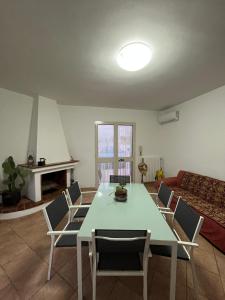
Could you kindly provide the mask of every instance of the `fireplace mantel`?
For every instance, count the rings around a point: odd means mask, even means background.
[[[57,171],[60,167],[62,171],[68,167],[74,166],[80,161],[78,160],[69,160],[71,161],[66,161],[57,163],[45,164],[44,166],[32,165],[25,164],[21,164],[18,166],[25,168],[31,172],[34,173],[42,172],[45,173],[45,171],[48,171],[57,169]]]
[[[59,171],[66,170],[66,181],[67,187],[69,187],[71,183],[71,170],[75,168],[79,161],[77,160],[73,160],[69,161],[61,162],[59,163],[47,164],[43,166],[31,166],[23,164],[19,166],[29,171],[30,174],[28,182],[27,193],[27,197],[35,202],[36,202],[40,201],[42,196],[41,185],[41,176],[44,174],[55,172]]]

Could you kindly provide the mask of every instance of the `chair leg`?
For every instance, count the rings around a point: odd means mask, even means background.
[[[90,264],[91,276],[92,274],[92,265],[93,261],[92,254],[91,244],[89,241],[89,254]]]
[[[97,267],[93,266],[92,275],[92,296],[93,294],[92,299],[95,300],[96,300],[96,268]]]
[[[147,274],[144,274],[143,279],[143,299],[146,300],[147,300]]]
[[[198,299],[198,290],[199,292],[198,287],[198,281],[196,271],[195,264],[192,258],[190,261],[190,262],[192,270],[193,279],[193,283],[194,287],[195,298]]]
[[[148,266],[148,262],[144,262],[144,266],[143,271],[144,271],[143,278],[143,299],[146,300],[147,300],[147,288],[148,290],[147,281]]]
[[[47,280],[50,280],[51,276],[51,268],[53,259],[54,247],[54,239],[55,238],[51,237],[51,244],[49,258],[49,262],[48,271]]]

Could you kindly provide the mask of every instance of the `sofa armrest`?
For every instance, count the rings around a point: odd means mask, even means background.
[[[168,186],[177,186],[177,177],[168,177],[166,178],[161,179],[163,180],[159,180],[154,183],[154,186],[158,189],[160,185],[161,181],[162,181]]]

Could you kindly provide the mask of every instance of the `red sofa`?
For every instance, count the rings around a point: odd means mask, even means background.
[[[224,253],[225,253],[225,181],[215,179],[205,176],[189,172],[180,169],[176,177],[171,177],[163,179],[163,182],[169,186],[174,190],[174,198],[171,204],[171,208],[174,210],[178,196],[181,196],[183,200],[184,200],[204,217],[204,222],[200,233],[216,247]],[[159,188],[160,181],[156,182],[156,187]]]

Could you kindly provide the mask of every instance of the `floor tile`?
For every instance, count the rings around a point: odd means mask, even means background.
[[[199,294],[209,299],[217,300],[221,300],[225,298],[225,296],[220,276],[219,275],[212,272],[207,271],[205,268],[202,268],[197,266],[196,269],[197,276],[199,287]],[[193,281],[191,268],[189,264],[187,266],[187,284],[189,288],[193,288]]]
[[[26,249],[22,254],[17,256],[13,261],[5,265],[4,264],[4,269],[15,287],[22,298],[29,298],[35,293],[46,283],[47,273],[47,264],[42,261],[31,249]]]
[[[196,266],[198,266],[200,267],[216,274],[219,274],[219,270],[218,269],[214,252],[209,252],[205,249],[206,248],[200,249],[201,248],[194,250],[194,259]]]
[[[150,288],[149,294],[150,293],[149,299],[153,300],[169,300],[170,284],[170,277],[164,274],[157,270],[154,275],[152,283],[150,287]],[[186,283],[183,285],[179,283],[176,283],[176,299],[178,300],[182,300],[186,298]]]
[[[4,268],[0,267],[0,290],[4,288],[8,285],[11,284],[11,283],[6,273],[3,269]]]
[[[134,292],[120,281],[119,279],[118,281],[116,281],[112,290],[108,297],[107,295],[107,291],[99,290],[99,287],[97,290],[97,297],[102,300],[105,299],[104,297],[105,293],[107,298],[109,300],[122,300],[120,299],[127,300],[141,300],[143,299],[142,295],[139,295]]]
[[[71,257],[69,261],[67,256],[67,258],[65,257],[66,262],[65,263],[61,268],[56,271],[59,273],[75,290],[77,287],[77,260],[76,251],[74,248],[74,253],[72,257]],[[83,252],[83,261],[82,276],[84,279],[89,272],[90,274],[90,263],[88,253],[88,249],[84,251]]]
[[[47,228],[42,212],[39,212],[32,215],[14,220],[0,221],[0,299],[8,300],[27,299],[61,299],[77,300],[77,278],[76,267],[77,261],[76,248],[65,248],[55,249],[52,272],[52,279],[47,281],[47,273],[50,245],[50,238],[46,236]],[[199,248],[196,249],[195,258],[198,278],[200,285],[198,300],[225,300],[225,255],[212,246],[204,237],[199,236]],[[142,299],[142,278],[130,277],[97,277],[97,300],[122,300]],[[148,277],[148,289],[149,299],[162,300],[169,299],[170,267],[170,259],[155,256],[149,260]],[[190,300],[194,299],[192,275],[189,263],[182,261],[178,261],[177,269],[176,300]],[[88,249],[87,247],[83,247],[83,290],[84,300],[92,300],[92,287]],[[63,226],[67,220],[66,216],[60,226]]]
[[[74,292],[74,290],[61,278],[56,274],[55,274],[50,281],[47,281],[47,283],[30,299],[37,300],[46,300],[50,299],[59,300],[69,299],[72,295]]]
[[[7,285],[6,287],[0,290],[0,299],[5,300],[22,300],[16,290],[13,285]]]
[[[225,278],[225,255],[224,255],[220,252],[221,253],[215,252],[215,258],[219,271],[220,275]]]
[[[5,239],[7,240],[3,243],[4,242],[0,242],[1,243],[0,248],[0,265],[3,265],[11,261],[16,257],[22,253],[29,248],[27,244],[20,238],[15,234],[13,232],[13,235],[7,236],[6,234]]]
[[[195,293],[193,289],[189,288],[187,290],[187,300],[196,300]],[[209,299],[204,296],[198,294],[198,300],[211,300]]]

